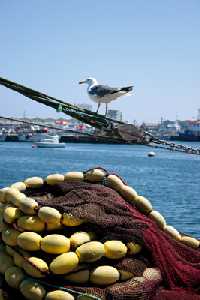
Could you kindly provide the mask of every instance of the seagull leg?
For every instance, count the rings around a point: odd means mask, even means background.
[[[107,116],[108,108],[108,103],[106,103],[106,109],[105,116]]]
[[[100,109],[100,104],[102,103],[98,102],[98,105],[96,113],[98,113],[99,107]]]

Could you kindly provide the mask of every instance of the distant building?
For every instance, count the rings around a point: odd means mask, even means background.
[[[107,117],[118,121],[122,121],[122,112],[118,110],[110,110],[112,109],[108,110]]]
[[[159,127],[158,130],[158,132],[159,136],[164,138],[167,137],[173,136],[177,136],[178,133],[181,129],[180,125],[178,121],[174,121],[166,120],[167,121],[162,121],[162,122]]]

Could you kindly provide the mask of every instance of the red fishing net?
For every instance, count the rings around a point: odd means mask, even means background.
[[[134,274],[134,278],[105,288],[97,288],[91,284],[87,285],[79,286],[72,285],[74,289],[98,296],[102,299],[123,300],[135,299],[148,300],[200,300],[200,251],[189,247],[172,239],[168,234],[161,231],[155,223],[149,218],[141,213],[131,204],[126,201],[115,191],[110,188],[100,184],[93,184],[85,182],[66,182],[53,186],[45,185],[38,189],[29,189],[26,191],[27,195],[34,197],[41,206],[51,206],[62,212],[70,213],[75,216],[87,220],[87,224],[83,224],[78,228],[81,230],[91,230],[96,232],[99,241],[103,241],[111,239],[120,240],[126,243],[132,241],[142,244],[143,248],[142,252],[132,257],[131,256],[111,263],[122,270],[130,271]],[[162,276],[162,280],[156,279],[150,273],[148,279],[142,277],[143,272],[146,267],[152,267],[160,269]],[[93,266],[106,263],[105,258],[93,264]]]
[[[138,257],[140,261],[148,266],[153,266],[159,268],[162,274],[162,283],[149,280],[142,282],[131,280],[124,283],[119,283],[105,289],[104,293],[107,299],[147,299],[162,300],[189,299],[193,300],[200,299],[198,295],[200,291],[200,251],[189,247],[172,239],[169,235],[160,230],[156,224],[149,218],[141,213],[131,204],[126,201],[115,191],[103,185],[82,182],[80,183],[63,183],[53,187],[45,186],[34,195],[37,196],[44,194],[49,195],[49,200],[38,200],[39,204],[43,206],[50,205],[62,212],[70,213],[77,217],[83,218],[88,220],[89,227],[96,231],[100,240],[114,239],[118,239],[124,242],[133,241],[143,244],[143,251]],[[123,263],[123,269],[134,272],[134,262],[132,265],[130,260]],[[140,272],[136,272],[135,276],[142,276],[142,268],[138,265]],[[162,288],[157,288],[162,285]]]

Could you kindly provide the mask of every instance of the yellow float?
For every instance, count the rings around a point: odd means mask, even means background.
[[[70,240],[64,236],[63,235],[53,234],[52,235],[48,235],[44,237],[41,241],[41,248],[44,252],[52,254],[59,254],[64,253],[69,251],[70,247]]]
[[[40,245],[42,237],[38,234],[34,232],[23,232],[18,236],[17,241],[18,246],[25,250],[30,251],[36,251],[40,250]]]
[[[81,262],[94,262],[100,259],[105,253],[104,246],[101,242],[96,241],[92,241],[87,243],[86,243],[82,245],[76,249],[76,253],[79,258]]]

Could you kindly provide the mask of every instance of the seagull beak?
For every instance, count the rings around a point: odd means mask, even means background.
[[[82,80],[84,81],[79,81],[79,84],[82,84],[86,82],[87,81]]]

